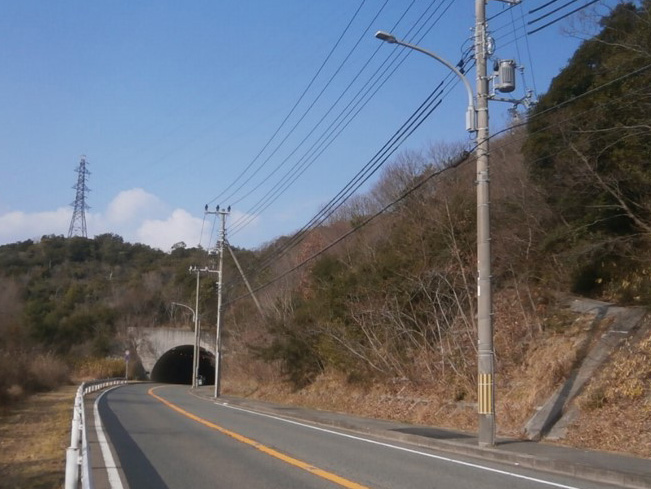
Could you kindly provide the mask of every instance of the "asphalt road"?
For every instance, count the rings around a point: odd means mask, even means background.
[[[138,489],[267,488],[331,488],[335,487],[410,488],[443,488],[448,489],[471,488],[569,488],[603,489],[610,486],[437,452],[429,449],[316,426],[245,410],[192,395],[187,386],[132,384],[109,391],[99,399],[98,408],[105,431],[111,444],[124,488]]]

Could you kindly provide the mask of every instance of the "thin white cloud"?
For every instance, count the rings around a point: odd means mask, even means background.
[[[72,214],[72,208],[60,208],[53,211],[46,211],[34,213],[27,213],[20,211],[13,211],[0,215],[0,242],[7,243],[22,241],[29,239],[40,239],[43,235],[54,234],[58,235],[67,234]]]

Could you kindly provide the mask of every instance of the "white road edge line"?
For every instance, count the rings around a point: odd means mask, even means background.
[[[512,477],[563,489],[581,489],[575,486],[571,486],[523,475],[486,466],[424,452],[374,440],[315,426],[272,415],[258,412],[231,405],[226,402],[216,402],[214,404],[227,408],[252,414],[319,431],[340,436],[347,438],[401,451],[435,459],[476,469]]]
[[[104,464],[107,471],[109,483],[111,489],[124,489],[123,485],[108,442],[103,429],[103,425],[99,415],[98,404],[103,396],[110,391],[117,387],[113,387],[113,388],[106,390],[99,395],[95,401],[93,410],[96,433],[104,461]]]

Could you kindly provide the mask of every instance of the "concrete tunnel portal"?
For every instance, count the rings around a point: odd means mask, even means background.
[[[150,379],[155,382],[175,384],[192,384],[193,345],[181,345],[173,348],[164,353],[155,364],[150,375]],[[214,385],[215,379],[215,356],[210,352],[201,347],[199,358],[199,362],[198,375],[203,378],[203,385]]]

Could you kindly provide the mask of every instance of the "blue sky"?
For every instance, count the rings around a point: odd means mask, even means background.
[[[233,205],[229,223],[237,229],[229,238],[234,245],[252,248],[303,226],[382,146],[449,72],[429,58],[413,51],[343,131],[286,191],[260,213],[254,212],[256,204],[301,157],[366,80],[388,77],[388,73],[373,74],[395,48],[373,38],[377,30],[392,30],[397,37],[409,39],[411,27],[421,28],[417,43],[456,64],[469,44],[475,2],[443,0],[321,0],[155,1],[7,0],[0,2],[0,244],[55,234],[68,235],[79,156],[86,155],[90,170],[87,219],[89,237],[109,231],[167,251],[174,242],[208,245],[210,222],[204,225],[204,204]],[[530,36],[525,35],[529,11],[546,3],[541,0],[527,1],[495,18],[489,25],[496,40],[496,57],[516,60],[525,67],[526,88],[544,92],[577,47],[579,40],[563,33],[569,19]],[[431,143],[469,140],[464,128],[465,92],[461,84],[454,86],[434,113],[401,148],[423,151]],[[491,104],[492,129],[505,126],[507,104]],[[487,9],[489,18],[505,9],[506,4],[491,0]],[[523,80],[518,74],[517,98],[523,95]],[[234,226],[246,217],[247,226]],[[235,180],[249,166],[244,178]],[[473,70],[468,75],[474,87]]]

